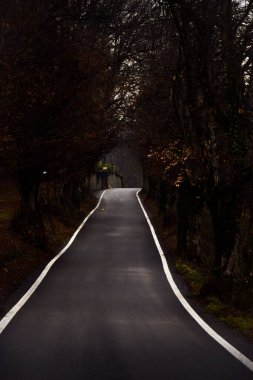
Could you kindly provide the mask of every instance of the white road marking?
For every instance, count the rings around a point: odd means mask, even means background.
[[[228,342],[217,333],[197,314],[182,295],[174,281],[168,266],[168,264],[156,234],[153,226],[143,206],[138,193],[142,190],[138,190],[136,194],[138,200],[141,207],[150,229],[158,251],[160,255],[163,266],[164,271],[166,275],[168,281],[174,293],[180,302],[186,310],[197,323],[215,340],[237,359],[252,371],[253,371],[253,361],[252,361],[244,355]]]
[[[0,335],[17,313],[24,305],[32,295],[41,283],[46,276],[49,271],[54,264],[66,251],[71,245],[75,239],[82,228],[93,213],[97,210],[106,191],[106,189],[101,195],[99,199],[98,203],[94,209],[90,212],[72,236],[66,246],[48,263],[40,275],[37,279],[29,289],[23,296],[12,308],[2,319],[0,322]]]

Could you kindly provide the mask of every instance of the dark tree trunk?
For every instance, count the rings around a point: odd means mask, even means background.
[[[41,170],[37,167],[25,167],[20,170],[19,174],[21,201],[21,208],[14,217],[11,224],[14,231],[22,236],[23,239],[28,241],[32,243],[33,245],[43,249],[47,247],[47,243],[43,219],[39,205],[38,196],[39,198],[39,191],[41,176]]]
[[[188,180],[186,180],[181,186],[179,190],[179,194],[177,210],[178,226],[177,249],[178,253],[183,255],[191,259],[197,260],[200,255],[200,242],[201,240],[199,224],[200,224],[200,214],[203,208],[203,196],[200,188],[196,186],[191,185]]]
[[[61,204],[70,208],[80,209],[82,198],[83,193],[80,184],[80,179],[78,178],[72,178],[69,182],[65,183],[62,189],[61,200]]]
[[[154,200],[157,200],[157,182],[154,177],[149,176],[148,179],[149,196]]]
[[[168,191],[167,185],[165,181],[161,181],[160,183],[159,200],[159,207],[161,212],[164,213],[166,212],[167,203],[167,199]]]
[[[21,208],[22,210],[26,210],[37,211],[38,207],[38,203],[39,189],[41,178],[41,171],[36,167],[25,167],[20,170],[19,177],[20,182],[21,204]]]
[[[108,173],[106,172],[104,173],[100,173],[101,181],[102,185],[102,189],[108,189]]]
[[[238,199],[235,188],[231,185],[223,184],[218,184],[213,190],[209,200],[208,204],[212,219],[215,249],[215,258],[214,271],[218,274],[225,273],[231,254],[236,242],[236,235],[238,231],[238,217],[237,212],[241,205],[238,205]]]

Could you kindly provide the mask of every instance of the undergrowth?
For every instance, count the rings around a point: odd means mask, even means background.
[[[178,272],[179,273],[185,278],[191,290],[194,295],[199,295],[200,292],[207,279],[207,274],[200,271],[198,267],[197,267],[193,264],[180,258],[181,259],[176,259],[175,263],[175,267]]]
[[[28,227],[32,224],[32,215],[27,217],[23,222],[16,210],[19,206],[19,202],[18,193],[14,193],[14,187],[5,183],[0,189],[0,293],[0,316],[6,314],[5,305],[5,301],[29,276],[33,271],[41,265],[45,265],[60,248],[65,245],[77,227],[84,218],[94,207],[96,203],[96,199],[91,196],[87,198],[85,203],[82,204],[80,210],[67,210],[61,207],[56,213],[54,209],[42,210],[39,219],[40,225],[43,225],[43,236],[36,234],[36,230]],[[15,224],[13,229],[13,219]],[[43,241],[37,238],[43,238]],[[14,233],[15,227],[17,231]]]
[[[198,299],[203,306],[206,312],[214,315],[229,326],[238,330],[244,334],[248,338],[253,342],[253,312],[252,308],[253,292],[253,285],[244,280],[231,282],[231,279],[225,279],[222,281],[214,278],[210,268],[207,268],[189,261],[183,256],[178,257],[176,253],[177,227],[175,223],[170,225],[166,224],[155,201],[143,198],[146,207],[152,214],[151,220],[157,232],[159,237],[163,242],[166,248],[173,255],[176,270],[183,277],[189,288],[193,296]]]

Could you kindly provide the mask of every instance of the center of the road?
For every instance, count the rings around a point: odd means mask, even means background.
[[[184,308],[203,330],[224,348],[249,369],[253,372],[253,362],[223,338],[208,325],[195,311],[186,300],[178,288],[171,274],[166,258],[152,224],[146,212],[139,196],[140,189],[136,194],[139,203],[149,227],[157,249],[159,253],[164,271],[167,279],[175,295]],[[14,317],[30,298],[39,286],[57,260],[63,255],[72,244],[83,227],[91,216],[99,207],[106,191],[103,191],[96,206],[83,221],[64,248],[50,261],[34,283],[18,302],[16,304],[4,317],[0,322],[0,334],[1,334]],[[104,212],[104,208],[100,209]]]

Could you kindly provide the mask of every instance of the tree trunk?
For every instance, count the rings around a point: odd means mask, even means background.
[[[41,175],[41,170],[37,167],[25,167],[20,170],[19,176],[20,184],[21,204],[21,208],[17,214],[14,217],[11,224],[14,231],[22,236],[23,239],[32,243],[33,245],[43,249],[47,247],[47,243],[45,231],[42,214],[39,209],[39,203],[38,199],[39,195],[39,190]]]
[[[25,211],[26,210],[36,211],[38,208],[38,203],[39,189],[41,177],[41,171],[36,167],[25,167],[20,170],[19,177],[20,182],[21,204],[21,209]]]
[[[149,176],[148,179],[148,184],[149,194],[152,199],[157,201],[157,182],[155,178],[151,176]]]
[[[250,209],[242,206],[241,214],[239,219],[237,222],[236,237],[235,235],[234,245],[227,263],[226,272],[225,270],[226,275],[240,277],[244,275],[249,275],[252,268],[245,268],[244,262],[246,257],[244,257],[248,239],[250,228]]]
[[[161,212],[164,213],[166,212],[167,200],[167,196],[168,192],[167,185],[165,181],[161,181],[160,183],[159,200],[159,207]]]
[[[237,201],[238,201],[235,189],[232,185],[223,184],[219,183],[213,190],[208,204],[212,219],[215,249],[215,260],[214,269],[215,273],[220,274],[225,272],[227,268],[232,251],[236,244],[236,237],[238,230],[236,213],[238,209]]]
[[[203,208],[203,198],[201,193],[201,189],[196,186],[193,186],[186,180],[181,187],[179,191],[178,208],[178,234],[177,251],[182,254],[191,259],[197,260],[200,256],[200,244],[201,240],[200,231],[200,214]]]

